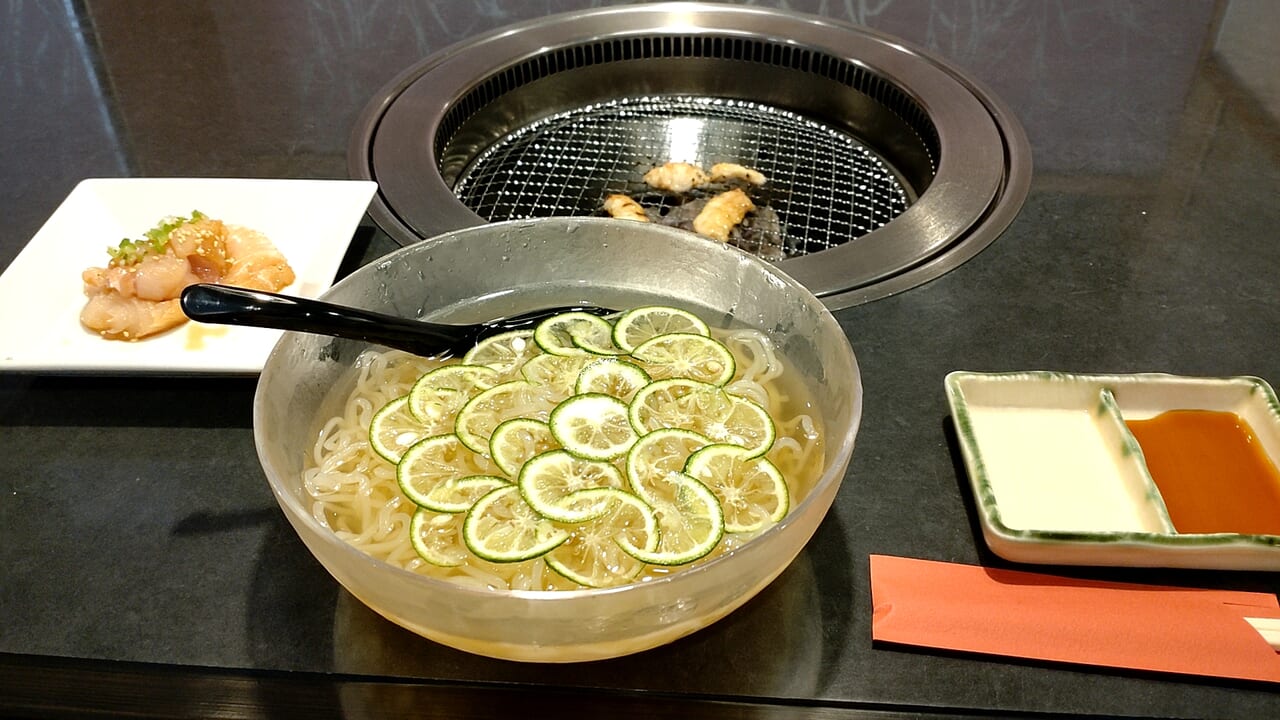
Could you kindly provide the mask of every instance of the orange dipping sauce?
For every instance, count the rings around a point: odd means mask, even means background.
[[[1126,421],[1141,446],[1148,468],[1163,498],[1176,531],[1180,533],[1235,533],[1280,535],[1280,473],[1261,445],[1249,424],[1235,413],[1200,410],[1172,410],[1147,420]]]

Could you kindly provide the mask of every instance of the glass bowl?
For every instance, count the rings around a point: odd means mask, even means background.
[[[347,591],[387,619],[432,640],[472,653],[519,661],[572,662],[621,656],[665,644],[717,621],[753,597],[788,566],[812,536],[845,477],[861,418],[862,392],[859,369],[846,335],[821,300],[772,266],[736,249],[676,229],[602,218],[551,218],[484,225],[456,231],[400,249],[355,271],[321,296],[326,300],[404,316],[447,322],[475,322],[540,308],[592,304],[620,309],[656,302],[691,309],[713,326],[746,325],[766,332],[807,387],[825,430],[824,469],[813,487],[781,522],[733,551],[664,577],[612,588],[568,591],[496,591],[465,587],[396,568],[349,546],[314,518],[302,483],[303,465],[327,410],[350,388],[351,368],[366,343],[286,332],[269,356],[257,385],[253,420],[256,446],[265,474],[286,517],[310,551]]]

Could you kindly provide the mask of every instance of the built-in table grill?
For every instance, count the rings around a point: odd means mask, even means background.
[[[690,196],[674,197],[647,187],[641,178],[648,169],[672,160],[699,164],[734,162],[761,171],[769,182],[748,192],[757,207],[735,242],[777,264],[836,308],[902,291],[952,269],[990,243],[1012,220],[1025,197],[1030,175],[1030,154],[1020,126],[999,101],[951,66],[924,52],[863,28],[780,11],[721,5],[661,4],[618,7],[544,18],[503,29],[440,52],[403,73],[377,96],[362,115],[349,152],[353,176],[376,180],[381,188],[370,213],[402,245],[481,222],[565,215],[599,215],[609,193],[630,194],[659,221],[675,221]]]

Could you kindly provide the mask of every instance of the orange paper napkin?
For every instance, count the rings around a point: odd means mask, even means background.
[[[1035,573],[879,555],[870,556],[874,640],[911,645],[1022,658],[1217,677],[1280,682],[1280,656],[1244,618],[1280,618],[1280,607],[1275,596],[1267,594],[1080,580]]]

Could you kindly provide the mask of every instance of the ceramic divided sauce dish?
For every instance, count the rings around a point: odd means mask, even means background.
[[[1020,563],[1266,570],[1280,570],[1280,404],[1272,387],[1257,377],[1203,378],[1162,374],[1090,375],[1040,371],[997,373],[954,372],[945,377],[945,387],[986,542],[997,555]]]

